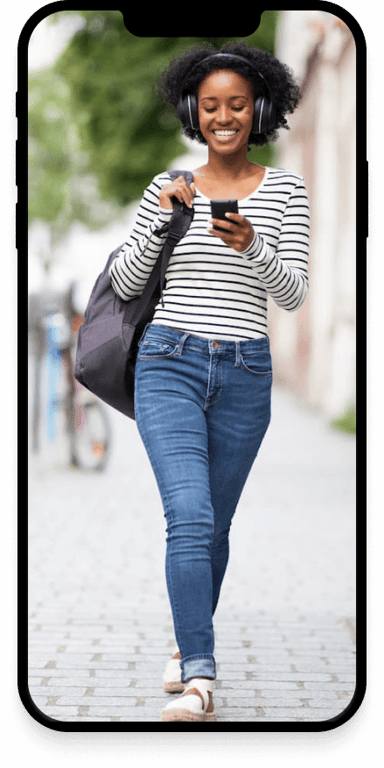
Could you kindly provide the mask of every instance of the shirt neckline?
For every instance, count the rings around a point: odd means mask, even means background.
[[[243,203],[260,191],[264,185],[269,174],[270,168],[266,165],[265,170],[263,177],[261,181],[255,189],[247,196],[238,200],[239,203]],[[203,194],[195,183],[195,189],[203,199],[204,198],[210,202],[211,198]]]

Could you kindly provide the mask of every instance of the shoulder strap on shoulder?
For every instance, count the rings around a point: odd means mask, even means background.
[[[168,172],[172,180],[176,179],[180,176],[184,176],[188,184],[191,184],[193,181],[193,175],[191,171],[187,170],[171,170]]]

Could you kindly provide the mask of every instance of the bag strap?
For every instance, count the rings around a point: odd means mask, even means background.
[[[191,223],[193,216],[193,208],[191,209],[174,197],[173,200],[174,210],[169,225],[168,235],[162,250],[162,254],[160,276],[160,288],[162,305],[164,306],[163,295],[163,288],[165,280],[165,275],[169,260],[175,246],[186,233]],[[169,173],[171,180],[174,180],[180,176],[183,176],[189,186],[193,181],[193,175],[191,171],[171,170]]]
[[[161,301],[163,302],[163,288],[167,266],[171,255],[175,246],[188,230],[193,217],[193,210],[177,199],[173,197],[173,212],[169,223],[162,228],[158,232],[168,231],[166,240],[137,303],[134,314],[126,324],[134,325],[138,320],[145,309],[159,282],[160,282]],[[193,179],[193,174],[189,171],[184,171],[174,170],[169,172],[170,177],[173,180],[181,175],[185,177],[188,184],[192,183]],[[123,322],[124,324],[129,314],[129,308],[127,308]]]

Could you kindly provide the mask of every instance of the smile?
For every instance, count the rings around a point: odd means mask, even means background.
[[[224,137],[231,136],[235,135],[238,131],[236,129],[234,130],[214,130],[213,133],[217,136]]]

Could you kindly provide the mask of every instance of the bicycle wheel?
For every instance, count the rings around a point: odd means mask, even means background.
[[[85,403],[76,403],[75,408],[75,425],[74,444],[72,452],[72,464],[80,469],[101,471],[105,468],[108,456],[110,445],[110,429],[109,420],[103,405],[97,401]]]

